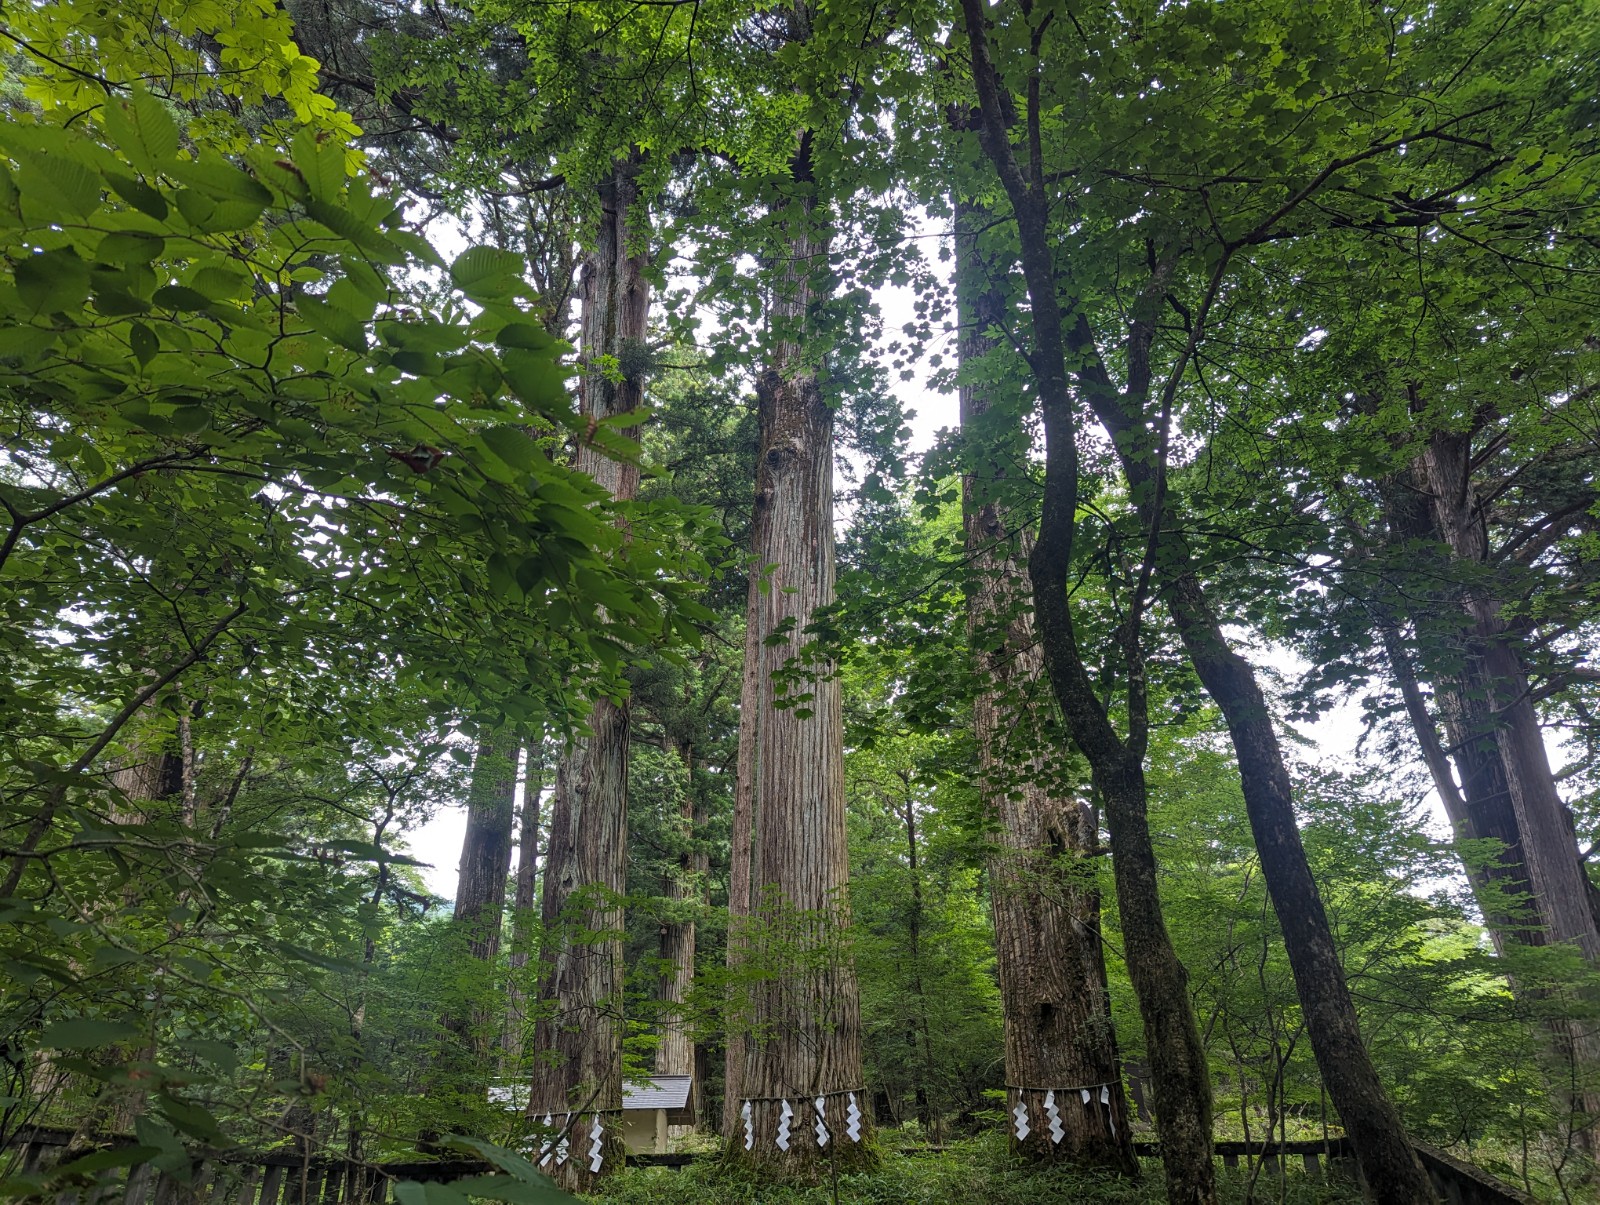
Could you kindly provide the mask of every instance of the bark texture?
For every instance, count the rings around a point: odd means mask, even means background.
[[[686,786],[680,814],[683,835],[691,844],[679,857],[676,873],[666,885],[668,894],[675,904],[675,915],[660,927],[660,958],[663,970],[658,993],[664,1012],[654,1064],[658,1074],[692,1075],[691,1104],[698,1116],[701,1095],[693,1034],[686,1008],[694,983],[697,933],[695,915],[704,902],[703,886],[709,857],[697,841],[707,819],[694,783],[694,753],[689,742],[677,743],[677,750],[684,766]]]
[[[993,445],[995,434],[982,421],[990,410],[987,389],[970,383],[970,369],[996,346],[990,332],[1006,321],[1006,299],[979,258],[974,234],[988,214],[957,203],[956,283],[961,329],[957,348],[966,381],[959,389],[961,425],[972,450],[963,483],[966,547],[971,578],[967,602],[968,629],[979,685],[973,708],[980,789],[997,835],[988,866],[1004,1027],[1008,1112],[1024,1104],[1032,1131],[1020,1146],[1030,1156],[1135,1172],[1100,938],[1099,901],[1092,871],[1080,860],[1096,853],[1097,834],[1080,802],[1051,789],[1050,766],[1038,743],[1043,729],[1034,694],[1044,678],[1043,658],[1034,635],[1026,565],[1031,542],[997,496],[1009,462]],[[1064,1138],[1053,1141],[1045,1111],[1046,1091],[1054,1090]],[[1085,1108],[1078,1089],[1091,1086],[1092,1104]],[[1108,1086],[1109,1102],[1098,1104],[1099,1085]]]
[[[725,1006],[726,1028],[722,1134],[726,1140],[733,1141],[740,1126],[738,1102],[743,1091],[747,1028],[749,1019],[748,1003],[737,974],[748,956],[748,931],[752,909],[751,892],[755,794],[756,738],[759,726],[755,719],[760,702],[760,671],[763,649],[751,635],[757,627],[757,613],[761,595],[761,565],[752,564],[746,610],[746,634],[741,684],[740,711],[733,813],[731,820],[727,949],[726,958],[731,981]],[[760,548],[764,538],[761,532],[762,507],[756,506],[753,528],[753,548]]]
[[[1035,155],[1025,172],[1010,143],[1009,104],[988,49],[987,14],[982,0],[962,0],[964,23],[971,47],[974,81],[980,102],[979,139],[1011,202],[1030,307],[1031,351],[1029,357],[1045,433],[1045,480],[1038,539],[1027,561],[1035,614],[1051,685],[1074,740],[1090,762],[1108,817],[1125,952],[1146,1033],[1168,1199],[1174,1205],[1204,1205],[1215,1200],[1209,1070],[1186,988],[1186,972],[1173,949],[1161,909],[1154,854],[1150,841],[1143,762],[1148,725],[1137,624],[1124,642],[1130,723],[1126,742],[1113,728],[1078,649],[1068,593],[1078,502],[1077,419],[1067,371],[1068,351],[1078,363],[1092,351],[1081,314],[1068,335],[1050,241],[1046,192]],[[1029,129],[1037,128],[1037,89],[1029,93]]]
[[[739,1097],[725,1102],[738,1134],[740,1104],[750,1104],[755,1139],[748,1153],[740,1136],[730,1146],[735,1158],[796,1172],[823,1157],[814,1128],[814,1099],[822,1097],[832,1136],[825,1157],[836,1162],[863,1158],[866,1147],[844,1137],[845,1092],[854,1091],[864,1112],[859,999],[847,938],[849,917],[840,688],[831,663],[813,664],[805,647],[814,610],[834,602],[833,415],[821,387],[808,337],[815,335],[814,308],[826,299],[827,234],[814,211],[809,131],[803,131],[792,168],[803,195],[780,203],[779,217],[786,225],[786,261],[773,287],[769,310],[774,347],[756,382],[762,435],[757,466],[754,570],[767,578],[757,591],[747,642],[757,653],[756,705],[740,719],[754,731],[751,954],[763,974],[751,987],[751,1011]],[[773,675],[794,658],[806,672],[796,690],[786,692]],[[793,1112],[787,1152],[776,1143],[784,1100]]]
[[[529,1014],[525,977],[536,938],[538,895],[538,870],[540,861],[543,800],[543,759],[542,742],[528,745],[524,777],[523,801],[518,828],[518,855],[513,893],[505,1061],[507,1070],[520,1066]]]
[[[1573,943],[1591,962],[1600,959],[1600,931],[1589,902],[1589,888],[1566,809],[1555,784],[1534,705],[1527,672],[1499,599],[1484,587],[1463,589],[1458,600],[1468,622],[1469,652],[1479,671],[1475,690],[1465,691],[1463,722],[1473,743],[1494,744],[1519,837],[1523,870],[1540,912],[1547,941]],[[1471,566],[1487,565],[1491,559],[1485,511],[1473,488],[1471,435],[1436,433],[1418,461],[1418,478],[1430,501],[1439,534],[1456,560]]]
[[[529,1116],[563,1124],[571,1110],[582,1115],[569,1134],[571,1156],[546,1168],[566,1188],[583,1189],[594,1182],[588,1159],[591,1117],[603,1119],[601,1176],[622,1166],[621,1138],[623,1001],[622,898],[626,890],[626,797],[630,716],[627,703],[601,697],[591,708],[587,734],[572,741],[557,770],[544,877],[542,916],[545,934]],[[642,376],[627,374],[642,372],[648,308],[645,253],[637,241],[646,226],[636,180],[637,160],[620,161],[601,190],[601,220],[594,250],[586,262],[581,340],[586,370],[581,387],[582,411],[596,420],[637,410],[642,402]],[[578,449],[578,465],[620,501],[637,496],[639,467],[612,461],[585,444]],[[609,378],[598,362],[606,354],[625,369],[621,380]]]
[[[500,989],[493,979],[493,965],[499,950],[506,888],[510,869],[518,745],[504,736],[484,735],[478,740],[469,783],[464,834],[453,913],[455,929],[470,958],[486,965],[473,977],[474,993],[468,1005],[451,1010],[441,1021],[453,1038],[440,1059],[446,1065],[487,1075],[491,1068],[491,1054],[501,1035],[500,1009],[489,1001]]]
[[[472,770],[467,805],[467,822],[458,869],[458,882],[452,919],[465,936],[473,958],[492,961],[499,949],[506,888],[510,872],[514,823],[516,772],[519,749],[515,740],[502,736],[485,736],[478,741]]]

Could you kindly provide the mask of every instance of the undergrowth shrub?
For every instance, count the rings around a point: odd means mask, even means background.
[[[1072,1202],[1087,1205],[1157,1205],[1165,1200],[1160,1164],[1143,1160],[1141,1178],[1130,1180],[1106,1174],[1037,1167],[1011,1156],[1002,1136],[987,1136],[954,1144],[939,1154],[903,1155],[885,1151],[877,1171],[838,1175],[837,1198],[840,1205],[1038,1205],[1042,1202]],[[833,1205],[835,1188],[829,1179],[812,1186],[775,1185],[741,1169],[723,1166],[712,1157],[685,1168],[628,1168],[608,1181],[602,1194],[587,1198],[597,1205]],[[1354,1185],[1336,1178],[1328,1182],[1295,1166],[1287,1171],[1280,1199],[1278,1172],[1264,1168],[1255,1184],[1254,1199],[1293,1205],[1344,1205],[1362,1200]],[[1242,1205],[1247,1199],[1248,1174],[1219,1169],[1219,1200],[1230,1205]]]

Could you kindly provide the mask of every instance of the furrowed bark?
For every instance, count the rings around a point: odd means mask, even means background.
[[[997,834],[988,865],[1005,1038],[1007,1112],[1024,1103],[1032,1132],[1019,1146],[1033,1159],[1060,1159],[1132,1173],[1138,1169],[1132,1154],[1100,937],[1099,898],[1088,863],[1071,861],[1095,854],[1098,838],[1078,801],[1052,793],[1047,755],[1037,746],[1041,725],[1030,696],[1045,672],[1033,629],[1026,564],[1031,542],[994,495],[1007,470],[1005,457],[979,450],[963,482],[966,548],[974,581],[967,598],[968,631],[980,684],[974,707],[979,787]],[[1006,298],[989,280],[971,232],[983,226],[986,212],[957,202],[956,286],[961,327],[957,353],[965,370],[996,347],[988,332],[1001,326],[1007,315]],[[990,401],[984,388],[965,382],[959,390],[962,429],[976,449]],[[1065,1137],[1057,1144],[1049,1133],[1044,1097],[1053,1089]],[[1077,1088],[1107,1084],[1111,1102],[1084,1107]]]
[[[585,1114],[571,1129],[569,1158],[546,1168],[564,1188],[585,1189],[595,1181],[589,1163],[591,1114],[603,1122],[601,1176],[621,1167],[623,984],[621,900],[626,890],[626,797],[630,712],[627,703],[601,697],[592,705],[587,734],[572,741],[558,767],[545,870],[542,915],[545,933],[529,1118],[551,1116],[559,1127],[575,1109]],[[608,354],[624,365],[639,364],[647,333],[648,297],[645,254],[636,241],[647,221],[638,195],[636,158],[619,162],[600,191],[602,213],[596,245],[586,267],[581,341],[588,368],[582,384],[582,412],[596,420],[637,410],[642,402],[642,378],[609,379],[597,361]],[[636,497],[639,467],[607,459],[586,443],[579,448],[578,465],[621,502]]]
[[[484,736],[477,743],[467,802],[467,824],[460,858],[453,920],[465,936],[473,958],[488,961],[498,954],[505,891],[510,872],[518,747],[516,741],[500,736]]]
[[[792,168],[803,195],[779,203],[787,231],[786,264],[769,302],[775,344],[756,381],[762,439],[757,466],[755,572],[771,569],[757,595],[747,639],[762,659],[755,706],[741,721],[756,727],[753,812],[751,958],[762,973],[751,984],[751,1022],[739,1096],[724,1105],[734,1116],[731,1156],[789,1174],[805,1175],[825,1159],[837,1165],[867,1159],[866,1144],[845,1138],[843,1118],[851,1090],[864,1112],[858,991],[846,937],[850,921],[843,779],[842,702],[834,665],[808,663],[806,628],[815,610],[834,602],[833,415],[820,383],[808,337],[815,334],[813,308],[826,298],[827,233],[814,210],[809,131],[802,131]],[[793,658],[801,663],[803,686],[787,695],[771,673]],[[821,1096],[831,1138],[825,1154],[816,1141],[814,1100]],[[743,1102],[750,1103],[755,1140],[746,1152],[737,1115]],[[793,1112],[787,1152],[776,1145],[784,1100]]]
[[[1522,845],[1523,865],[1551,942],[1572,942],[1591,962],[1600,959],[1600,932],[1588,901],[1588,889],[1570,821],[1555,783],[1533,702],[1527,671],[1516,648],[1500,600],[1479,586],[1462,591],[1459,602],[1469,622],[1468,635],[1481,667],[1480,689],[1467,697],[1474,713],[1464,718],[1478,735],[1492,734]],[[1472,485],[1470,434],[1435,434],[1417,462],[1418,478],[1430,498],[1438,532],[1455,559],[1470,565],[1488,564],[1490,552],[1485,517]]]
[[[458,882],[453,912],[454,925],[472,960],[492,965],[499,951],[505,892],[510,870],[518,746],[515,741],[501,736],[485,735],[477,743],[467,799],[467,824],[458,869]],[[444,1024],[457,1038],[484,1074],[488,1074],[490,1053],[499,1034],[499,1010],[481,999],[473,1002],[465,1015],[445,1017]],[[487,973],[481,981],[481,990],[492,990]]]
[[[1067,347],[1057,274],[1048,237],[1047,204],[1042,181],[1025,174],[1010,143],[1000,78],[990,57],[983,0],[962,0],[981,115],[980,141],[1011,201],[1030,306],[1032,340],[1028,356],[1038,394],[1046,445],[1044,498],[1037,542],[1029,555],[1028,568],[1045,663],[1057,701],[1075,741],[1090,762],[1107,814],[1128,968],[1138,999],[1148,1047],[1168,1199],[1174,1205],[1193,1205],[1215,1201],[1209,1070],[1186,988],[1186,973],[1171,944],[1162,913],[1148,824],[1142,748],[1117,736],[1087,673],[1078,646],[1067,594],[1078,500],[1077,428],[1067,374]],[[1036,130],[1036,114],[1030,110],[1029,132]]]

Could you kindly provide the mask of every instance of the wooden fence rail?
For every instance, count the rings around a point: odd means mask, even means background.
[[[98,1173],[84,1188],[66,1187],[56,1195],[56,1205],[383,1205],[391,1199],[391,1185],[400,1181],[447,1182],[483,1174],[493,1169],[478,1159],[432,1160],[371,1164],[285,1151],[268,1153],[196,1152],[185,1175],[156,1171],[150,1164]],[[1238,1168],[1242,1161],[1264,1161],[1263,1174],[1276,1175],[1280,1165],[1298,1162],[1308,1175],[1356,1175],[1348,1138],[1262,1144],[1219,1140],[1214,1151],[1225,1167]],[[1446,1152],[1418,1143],[1418,1151],[1444,1205],[1537,1205],[1531,1197]],[[35,1126],[23,1129],[11,1140],[10,1149],[19,1153],[22,1173],[45,1173],[62,1162],[76,1136],[71,1129]],[[693,1153],[631,1155],[627,1161],[633,1165],[682,1168],[698,1160]],[[70,1159],[135,1144],[134,1138],[115,1136],[86,1143],[70,1153]],[[1135,1142],[1135,1153],[1144,1158],[1159,1157],[1158,1144]],[[908,1155],[941,1153],[942,1147],[905,1148]]]

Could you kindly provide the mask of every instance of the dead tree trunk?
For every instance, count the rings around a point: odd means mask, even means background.
[[[1136,1169],[1130,1141],[1099,930],[1099,897],[1086,858],[1096,853],[1097,835],[1077,801],[1054,790],[1034,693],[1045,684],[1042,654],[1034,636],[1026,563],[1032,541],[1008,513],[1001,495],[1009,461],[995,443],[1017,444],[1021,426],[1014,419],[995,431],[986,388],[971,383],[972,370],[996,345],[991,333],[1007,319],[1006,297],[990,281],[971,232],[982,225],[983,211],[957,203],[956,284],[960,322],[958,351],[965,380],[959,391],[962,427],[970,452],[962,489],[971,582],[967,600],[968,629],[979,686],[973,707],[980,790],[996,834],[989,872],[1004,1026],[1008,1113],[1022,1107],[1029,1134],[1015,1144],[1035,1159],[1056,1158],[1133,1173]],[[1058,1141],[1051,1129],[1052,1117],[1064,1133]]]
[[[757,703],[740,722],[756,725],[755,740],[750,956],[761,974],[751,986],[751,1017],[739,1096],[725,1107],[750,1118],[749,1148],[736,1121],[732,1154],[753,1163],[802,1174],[823,1158],[844,1163],[866,1157],[865,1143],[847,1137],[845,1118],[852,1105],[864,1115],[859,999],[849,946],[841,694],[832,663],[814,663],[805,630],[817,608],[834,602],[833,417],[817,374],[814,307],[827,299],[826,270],[829,237],[814,204],[811,131],[802,131],[791,168],[801,196],[780,203],[788,261],[773,283],[769,312],[773,350],[757,381],[761,442],[757,472],[754,571],[762,576],[747,640],[758,656]],[[799,672],[792,684],[773,675],[787,666]],[[829,1147],[819,1144],[818,1100]]]
[[[574,740],[558,766],[544,881],[542,971],[529,1116],[562,1125],[581,1113],[571,1127],[566,1159],[551,1158],[547,1168],[564,1187],[581,1189],[621,1164],[623,984],[621,899],[626,889],[626,795],[630,717],[627,702],[601,697],[591,708],[587,734]],[[645,250],[641,245],[646,219],[638,197],[637,158],[619,163],[600,190],[602,214],[596,245],[586,264],[581,339],[586,370],[581,389],[584,414],[597,420],[637,410],[642,402],[642,375],[648,306]],[[578,464],[618,500],[631,500],[638,493],[639,467],[605,458],[585,443],[579,448]],[[615,379],[599,363],[603,355],[634,375]],[[599,1167],[592,1166],[591,1146],[597,1144]]]

